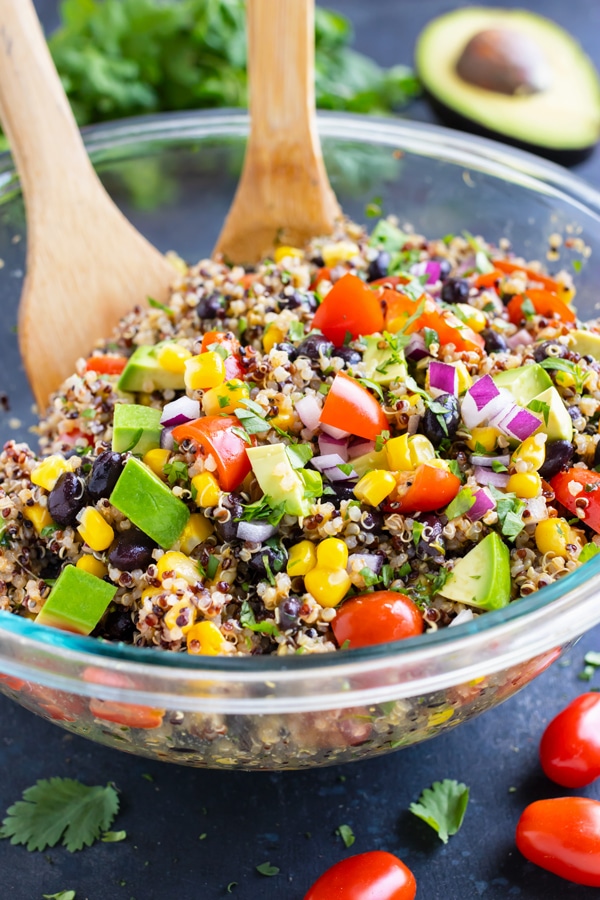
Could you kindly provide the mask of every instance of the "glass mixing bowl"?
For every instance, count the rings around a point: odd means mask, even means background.
[[[398,643],[307,657],[203,658],[107,643],[46,628],[14,615],[0,612],[0,688],[21,704],[73,732],[135,754],[204,767],[267,769],[308,767],[368,757],[429,738],[498,704],[540,673],[577,637],[600,620],[600,555],[569,576],[497,612],[490,612],[469,623]],[[346,214],[363,222],[367,203],[380,196],[385,210],[432,238],[465,229],[496,241],[505,236],[526,259],[545,259],[551,233],[581,236],[593,252],[578,277],[577,304],[582,318],[596,316],[600,267],[600,195],[561,168],[493,142],[424,124],[334,114],[319,116],[319,127],[331,182]],[[233,195],[242,161],[249,120],[242,111],[161,115],[90,128],[85,136],[90,155],[105,185],[133,223],[163,251],[175,249],[190,262],[210,253]],[[25,261],[25,218],[18,180],[9,157],[0,159],[0,296],[4,312],[0,351],[1,387],[8,394],[12,410],[1,414],[3,439],[28,437],[27,426],[33,422],[30,394],[19,359],[14,326]],[[571,252],[563,248],[562,262],[570,266]]]

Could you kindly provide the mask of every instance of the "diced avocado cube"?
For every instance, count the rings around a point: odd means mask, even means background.
[[[595,360],[600,361],[600,334],[584,330],[575,330],[570,332],[568,338],[569,348],[582,356],[591,355]]]
[[[552,386],[535,397],[529,404],[530,408],[543,420],[538,432],[547,434],[549,441],[560,440],[571,441],[573,436],[573,422],[557,389]]]
[[[310,505],[305,495],[305,487],[304,483],[292,466],[288,457],[283,442],[246,449],[254,474],[270,505],[274,507],[283,503],[288,514],[299,516],[306,516],[309,512]]]
[[[375,334],[362,338],[366,346],[363,356],[363,362],[367,378],[378,384],[387,385],[396,380],[405,380],[407,371],[402,351],[395,351],[385,339],[379,334]]]
[[[509,549],[495,531],[488,535],[462,558],[458,560],[448,579],[439,592],[443,597],[471,606],[487,610],[499,609],[509,604],[511,596],[510,558]]]
[[[110,503],[126,516],[129,520],[164,549],[170,549],[179,538],[190,516],[187,506],[173,494],[169,487],[143,463],[134,457],[129,457],[110,497]]]
[[[159,447],[162,428],[160,424],[161,410],[146,406],[135,404],[117,403],[114,408],[112,450],[119,453],[130,452],[142,456],[149,450]]]
[[[129,392],[143,392],[150,393],[155,390],[163,390],[168,389],[181,390],[185,388],[184,376],[183,372],[173,372],[161,367],[158,358],[159,350],[166,342],[155,345],[138,347],[130,357],[117,383],[118,390]]]
[[[514,402],[521,406],[525,406],[541,392],[552,386],[552,381],[547,371],[537,363],[531,364],[504,371],[494,376],[493,380],[497,387],[507,389],[513,397]]]
[[[36,617],[36,623],[84,635],[90,634],[102,617],[117,590],[116,586],[106,582],[88,572],[73,565],[67,565],[61,572],[42,609]]]

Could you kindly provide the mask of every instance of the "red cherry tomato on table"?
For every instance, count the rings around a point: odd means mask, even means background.
[[[172,432],[174,440],[180,443],[186,439],[195,441],[204,453],[213,455],[217,465],[217,479],[222,490],[229,492],[238,487],[251,470],[250,462],[246,453],[247,443],[244,438],[235,432],[234,428],[242,429],[241,422],[234,416],[225,416],[213,415],[200,418],[175,427]]]
[[[564,472],[560,472],[551,479],[550,485],[555,494],[557,500],[571,513],[578,515],[578,511],[584,513],[580,516],[582,524],[586,524],[600,534],[600,474],[594,471],[572,467]]]
[[[305,896],[304,900],[414,900],[416,893],[416,882],[413,874],[407,866],[393,854],[383,851],[372,851],[344,859],[326,871],[313,885]]]
[[[565,797],[534,802],[525,809],[517,825],[516,841],[519,851],[531,862],[569,881],[592,887],[600,887],[600,802],[583,797]]]
[[[336,282],[319,307],[313,319],[312,327],[321,330],[324,335],[337,346],[342,345],[348,331],[354,339],[361,335],[369,335],[383,330],[384,320],[380,302],[375,293],[356,275],[346,274]]]
[[[416,636],[423,632],[424,626],[422,614],[414,602],[407,595],[391,591],[377,591],[349,599],[338,609],[336,617],[332,620],[332,628],[337,641],[341,647],[347,640],[351,648],[363,647]]]
[[[388,429],[388,421],[378,400],[365,388],[355,380],[342,372],[338,372],[327,395],[320,417],[322,423],[370,440],[375,440],[381,432]]]
[[[548,777],[560,785],[571,788],[578,788],[589,784],[600,775],[600,694],[590,692],[577,697],[549,723],[542,737],[540,745],[540,757],[543,770]]]
[[[392,498],[384,507],[385,511],[403,513],[430,511],[438,509],[450,503],[458,493],[461,487],[460,479],[448,470],[425,464],[420,465],[414,472],[401,473],[405,483],[400,482],[397,493],[391,494]]]

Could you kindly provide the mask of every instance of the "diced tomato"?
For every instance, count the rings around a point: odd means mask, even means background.
[[[79,441],[83,438],[88,446],[93,446],[93,440],[89,435],[85,434],[78,428],[74,428],[73,430],[66,432],[61,432],[59,435],[59,441],[71,448],[79,445]]]
[[[216,344],[226,350],[228,354],[224,361],[225,365],[226,379],[228,381],[235,379],[243,380],[245,374],[245,370],[242,364],[240,353],[240,343],[231,332],[227,333],[211,331],[204,334],[201,347],[201,352],[207,352],[211,346]]]
[[[240,283],[244,288],[246,290],[250,288],[258,278],[258,273],[245,273],[240,279]]]
[[[340,647],[348,640],[350,649],[404,639],[421,634],[425,628],[422,614],[414,602],[406,595],[392,591],[377,591],[349,599],[337,610],[337,614],[332,623],[332,630]]]
[[[172,432],[174,440],[179,444],[186,439],[195,441],[204,453],[212,455],[217,465],[217,477],[222,490],[229,492],[238,487],[251,470],[250,462],[246,453],[247,443],[244,438],[235,432],[234,428],[242,429],[241,422],[234,416],[211,415],[200,418],[175,427]]]
[[[410,280],[409,276],[402,275],[397,275],[395,276],[387,276],[373,281],[369,283],[370,288],[386,287],[390,286],[395,287],[398,285],[407,284]]]
[[[479,289],[495,287],[497,283],[504,273],[500,270],[495,268],[494,270],[478,275],[474,282],[474,286]]]
[[[562,294],[566,293],[565,287],[554,279],[544,275],[526,266],[518,264],[502,259],[492,260],[493,267],[505,274],[512,274],[515,272],[523,272],[526,276],[528,281],[542,284],[546,289],[556,294]]]
[[[9,688],[17,691],[21,689],[21,688],[28,683],[19,678],[2,673],[0,673],[0,681],[4,684]]]
[[[550,485],[555,494],[556,499],[571,513],[579,516],[581,523],[590,526],[595,532],[600,533],[600,473],[586,469],[572,467],[565,471],[560,472],[551,479]]]
[[[522,310],[522,306],[526,299],[529,299],[536,313],[549,318],[557,318],[566,323],[575,322],[576,316],[572,309],[555,294],[547,290],[539,289],[529,289],[525,295],[517,295],[512,298],[506,307],[511,322],[516,325],[520,325],[525,316]]]
[[[453,344],[458,352],[469,351],[481,353],[485,345],[484,339],[465,324],[450,310],[440,308],[436,303],[425,295],[416,302],[398,291],[384,291],[383,299],[386,305],[386,327],[393,333],[405,328],[407,335],[429,328],[437,332],[441,345]],[[422,302],[424,311],[406,327],[407,320],[417,312]]]
[[[416,301],[400,291],[384,288],[378,295],[384,311],[386,327],[394,332],[403,328],[407,320],[416,313],[421,301],[425,296]],[[407,327],[407,333],[412,333],[417,329],[416,322]]]
[[[317,270],[310,284],[310,290],[316,290],[318,286],[321,281],[331,281],[331,272],[329,267],[322,267]]]
[[[100,374],[113,375],[121,374],[127,363],[127,358],[120,356],[92,356],[86,360],[86,371],[94,371]]]
[[[461,488],[461,483],[458,477],[446,469],[426,464],[422,464],[413,472],[402,473],[403,481],[398,488],[397,493],[392,494],[385,507],[386,511],[391,511],[404,513],[432,511],[443,507],[452,501]]]
[[[97,718],[134,728],[149,729],[160,727],[166,710],[116,701],[93,698],[89,702],[90,712]],[[94,667],[87,667],[84,671],[82,676],[84,681],[126,689],[133,687],[133,681],[127,676],[118,672],[114,672]]]
[[[380,301],[371,289],[357,276],[349,273],[337,281],[318,308],[312,323],[312,327],[321,331],[336,346],[342,345],[348,332],[354,339],[362,335],[369,335],[382,330],[384,322]]]
[[[327,395],[320,418],[322,423],[370,440],[375,440],[380,433],[388,428],[388,421],[378,400],[365,388],[355,380],[342,372],[338,372]]]

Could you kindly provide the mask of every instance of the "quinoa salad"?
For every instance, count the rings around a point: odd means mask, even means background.
[[[167,306],[154,301],[135,308],[56,391],[38,428],[40,451],[8,440],[0,456],[0,609],[55,627],[102,639],[199,655],[283,655],[342,651],[457,625],[517,601],[571,572],[600,551],[600,326],[578,322],[572,303],[576,292],[569,271],[546,274],[542,266],[467,234],[429,241],[391,219],[381,219],[370,235],[350,221],[304,248],[283,246],[252,270],[209,259],[190,267],[174,257],[174,287]]]

